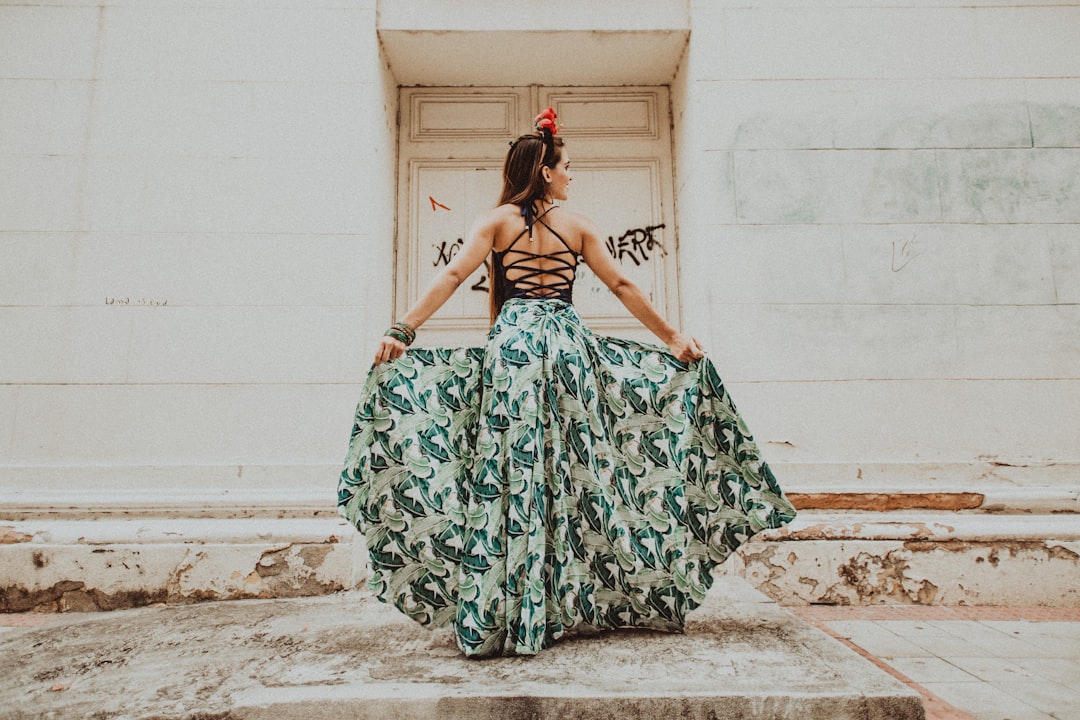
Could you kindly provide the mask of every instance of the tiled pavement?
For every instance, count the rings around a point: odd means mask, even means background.
[[[1080,720],[1080,609],[1060,608],[889,606],[855,607],[815,606],[789,609],[855,649],[920,692],[925,697],[928,720]]]
[[[1080,608],[1036,608],[892,606],[856,607],[814,606],[787,609],[824,630],[923,694],[929,720],[1080,720]],[[28,613],[0,615],[0,633],[20,627],[43,625],[61,618],[57,615]]]

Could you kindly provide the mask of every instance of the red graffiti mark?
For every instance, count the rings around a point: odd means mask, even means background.
[[[433,212],[437,212],[436,207],[449,211],[452,209],[438,202],[431,196],[429,196],[429,200],[431,204]]]

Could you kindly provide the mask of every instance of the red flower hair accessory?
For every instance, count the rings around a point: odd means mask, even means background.
[[[558,116],[551,106],[547,108],[535,117],[535,128],[539,131],[549,130],[552,136],[557,135],[557,129],[555,121]]]

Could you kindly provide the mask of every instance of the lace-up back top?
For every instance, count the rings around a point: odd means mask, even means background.
[[[492,251],[492,282],[505,300],[515,298],[556,299],[571,303],[578,256],[561,235],[543,219],[556,206],[552,206],[533,218],[528,210],[523,209],[527,227],[502,251]],[[548,253],[537,253],[529,249],[534,241],[534,222],[541,225],[562,244],[563,249]]]

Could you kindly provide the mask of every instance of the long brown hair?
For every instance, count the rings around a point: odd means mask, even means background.
[[[548,132],[537,132],[522,135],[512,142],[503,165],[503,186],[497,205],[512,204],[534,211],[536,203],[544,199],[547,190],[542,171],[543,167],[554,168],[561,158],[564,141]],[[501,283],[496,283],[494,277],[489,277],[489,302],[490,316],[493,324],[506,298]],[[492,261],[492,276],[495,269]]]

